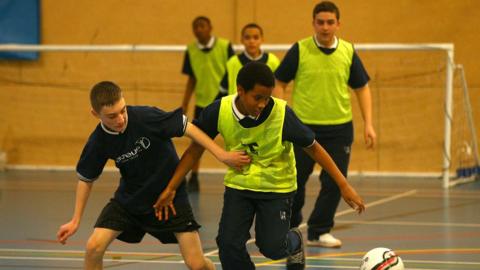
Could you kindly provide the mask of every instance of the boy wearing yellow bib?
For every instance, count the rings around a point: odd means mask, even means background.
[[[246,64],[253,61],[258,61],[266,64],[274,72],[280,63],[280,62],[276,55],[272,53],[265,52],[261,49],[261,45],[263,42],[263,30],[257,23],[249,23],[242,28],[241,35],[241,41],[244,47],[244,51],[241,53],[230,58],[227,63],[227,69],[220,84],[220,93],[229,95],[237,93],[237,87],[236,80],[239,70]]]
[[[251,163],[241,168],[229,169],[224,179],[225,188],[223,209],[216,240],[219,248],[219,256],[223,270],[247,270],[256,269],[246,249],[246,243],[250,237],[249,230],[255,220],[256,244],[263,255],[275,260],[287,257],[287,270],[305,269],[305,258],[301,233],[297,228],[290,229],[291,204],[297,187],[293,144],[300,146],[327,171],[332,175],[341,190],[345,200],[351,206],[361,212],[365,209],[362,199],[348,183],[324,149],[315,141],[313,132],[303,125],[284,101],[271,97],[274,84],[273,73],[269,67],[259,62],[252,62],[245,65],[240,71],[237,78],[238,94],[227,96],[207,106],[195,124],[213,139],[220,133],[224,139],[226,148],[230,151],[245,151],[251,157]],[[203,148],[197,144],[191,144],[183,156],[169,185],[156,203],[168,209],[175,194],[176,187],[180,185],[183,177],[203,152]]]
[[[316,139],[329,154],[346,177],[347,175],[353,137],[352,110],[349,88],[354,89],[364,121],[364,137],[367,148],[373,148],[376,138],[372,122],[372,111],[371,94],[368,85],[369,77],[359,57],[356,53],[352,44],[334,35],[339,28],[339,11],[336,5],[329,1],[322,1],[313,8],[313,27],[316,34],[299,41],[292,46],[285,56],[275,73],[277,87],[274,92],[274,96],[281,98],[290,80],[295,80],[292,96],[292,107],[299,119],[316,133]],[[335,248],[341,247],[342,242],[329,233],[334,225],[334,216],[341,198],[341,194],[333,178],[323,169],[320,175],[321,189],[311,214],[308,220],[308,237],[307,245]],[[297,161],[297,180],[298,188],[292,208],[292,227],[300,226],[303,218],[301,212],[305,199],[305,187],[315,163],[300,147],[295,147],[295,157]]]
[[[182,103],[183,112],[186,114],[192,94],[195,94],[195,102],[194,119],[198,117],[203,109],[219,97],[219,91],[218,87],[226,69],[226,65],[227,61],[234,53],[231,43],[227,40],[219,37],[212,36],[212,25],[210,19],[204,16],[198,16],[193,20],[192,25],[193,32],[197,40],[187,45],[187,49],[184,58],[182,73],[188,76],[187,83]],[[198,178],[199,160],[192,169],[191,176],[187,184],[189,191],[199,191],[199,183]]]

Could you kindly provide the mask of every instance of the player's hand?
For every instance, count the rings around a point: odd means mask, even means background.
[[[246,165],[250,164],[251,160],[250,156],[244,151],[235,151],[227,152],[225,151],[219,159],[225,164],[230,167],[238,171],[241,171],[242,167]]]
[[[62,244],[66,244],[67,239],[77,231],[78,227],[78,223],[76,223],[72,221],[68,222],[68,223],[61,225],[57,233],[57,241]]]
[[[363,200],[357,193],[353,188],[351,185],[348,184],[341,188],[341,194],[346,203],[352,208],[354,209],[360,214],[365,211],[365,206]]]
[[[374,129],[373,126],[370,125],[365,127],[364,136],[365,144],[368,150],[369,149],[374,149],[374,148],[376,144],[376,134]]]
[[[177,191],[166,188],[160,195],[153,207],[155,209],[155,213],[156,217],[160,220],[168,220],[169,218],[169,211],[171,211],[173,215],[176,215],[176,211],[173,202],[174,198],[176,194],[176,192]]]

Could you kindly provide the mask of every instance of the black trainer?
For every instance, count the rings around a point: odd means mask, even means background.
[[[305,255],[304,248],[303,239],[301,231],[297,228],[293,228],[289,231],[291,231],[295,233],[299,236],[300,240],[300,248],[287,257],[287,270],[301,270],[305,269]]]

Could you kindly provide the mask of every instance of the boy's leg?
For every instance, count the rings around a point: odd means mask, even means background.
[[[295,241],[296,239],[290,239],[287,235],[290,229],[290,222],[291,208],[293,197],[284,198],[263,200],[257,200],[257,208],[255,220],[256,244],[258,246],[261,253],[268,258],[276,260],[287,257],[300,247],[300,241]]]
[[[121,232],[109,229],[103,228],[95,228],[94,231],[87,241],[84,266],[85,266],[85,269],[94,270],[103,269],[103,257],[105,252],[107,248],[110,244]]]
[[[318,242],[320,235],[328,234],[334,225],[334,217],[341,198],[341,196],[339,188],[327,172],[322,171],[320,175],[321,188],[308,222],[308,239],[310,245],[316,245],[315,242]],[[348,167],[350,155],[350,145],[340,144],[331,144],[323,146],[333,159],[343,175],[347,176]],[[325,244],[318,243],[318,245],[328,247],[340,247],[342,242],[329,236]]]
[[[228,188],[226,188],[224,195],[224,203],[220,222],[218,235],[216,241],[219,248],[219,255],[223,270],[252,270],[256,268],[251,260],[246,247],[246,243],[250,237],[249,229],[252,225],[255,213],[254,205],[251,202],[249,198],[241,196],[241,191]]]
[[[302,213],[302,209],[304,205],[305,199],[305,186],[313,170],[315,162],[301,147],[294,146],[296,164],[297,176],[297,189],[291,209],[292,213],[290,222],[290,228],[294,228],[299,226],[303,220]]]
[[[215,267],[211,260],[204,256],[198,231],[194,231],[190,232],[174,233],[178,241],[181,253],[183,257],[188,268],[194,270],[214,270]]]
[[[257,209],[255,225],[256,235],[256,242],[262,254],[269,258],[276,260],[287,257],[287,270],[301,270],[305,268],[305,256],[302,235],[298,228],[294,228],[290,229],[290,210],[293,198],[284,198],[265,200],[259,200],[257,203]]]

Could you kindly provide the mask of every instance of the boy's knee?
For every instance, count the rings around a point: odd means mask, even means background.
[[[204,257],[200,257],[200,258],[187,259],[185,262],[188,269],[193,270],[210,270],[208,261],[206,260],[209,260]]]
[[[281,259],[286,257],[286,249],[285,245],[280,245],[282,244],[277,245],[273,245],[270,243],[266,243],[268,244],[262,244],[258,245],[259,249],[260,252],[266,257],[270,259],[275,260]]]
[[[104,252],[105,254],[106,247],[99,242],[96,238],[92,237],[90,237],[86,245],[86,256],[91,257],[103,257]]]

